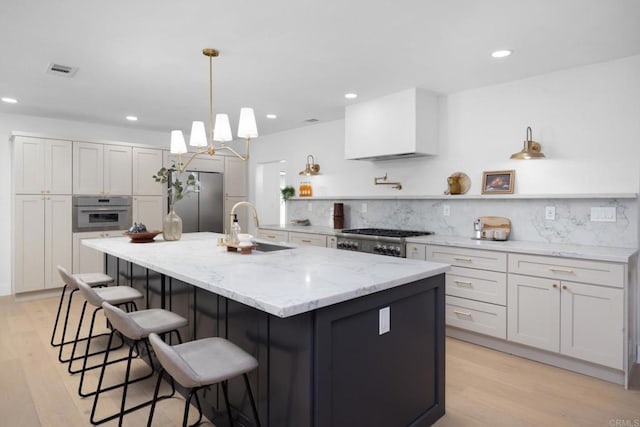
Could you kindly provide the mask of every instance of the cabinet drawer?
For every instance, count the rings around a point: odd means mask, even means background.
[[[290,232],[289,235],[289,242],[301,245],[316,246],[322,247],[326,247],[326,236],[322,235],[308,233]]]
[[[478,301],[501,305],[506,305],[506,297],[507,293],[506,282],[506,273],[487,271],[457,267],[452,267],[446,274],[446,294]]]
[[[278,242],[288,242],[288,232],[286,231],[271,230],[265,229],[259,229],[257,235],[257,237],[261,239]]]
[[[623,264],[612,263],[597,261],[588,261],[563,258],[516,254],[509,254],[509,272],[525,275],[544,277],[559,280],[567,280],[623,288],[625,280],[625,268]]]
[[[426,245],[422,244],[411,243],[407,243],[406,248],[406,257],[410,259],[426,260]]]
[[[490,251],[441,246],[428,245],[426,248],[426,259],[430,261],[447,263],[455,266],[475,268],[495,271],[506,272],[507,260],[506,253]]]
[[[459,298],[451,296],[446,296],[446,324],[468,330],[504,339],[506,339],[506,307]]]

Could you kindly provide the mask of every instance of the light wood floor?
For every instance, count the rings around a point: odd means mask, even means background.
[[[446,364],[446,415],[436,423],[436,427],[465,426],[597,426],[615,427],[640,426],[640,389],[625,390],[620,386],[452,339],[447,339]],[[57,351],[48,344],[57,306],[57,297],[16,303],[12,297],[0,297],[0,426],[50,426],[61,427],[88,426],[92,398],[80,399],[77,394],[78,375],[68,375],[65,366],[57,362]],[[181,396],[160,402],[154,420],[154,426],[180,426],[184,401]],[[154,382],[148,380],[131,389],[128,401],[134,403],[152,395]],[[145,426],[149,410],[145,408],[126,416],[124,426]],[[114,392],[101,402],[99,415],[116,412],[120,397]],[[96,383],[96,373],[91,373],[89,386]],[[113,370],[112,379],[123,375],[121,371]],[[194,409],[189,420],[193,422],[196,416]],[[115,426],[115,421],[103,425]]]

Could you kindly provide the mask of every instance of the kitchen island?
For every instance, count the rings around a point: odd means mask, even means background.
[[[83,244],[106,253],[107,273],[115,277],[118,285],[134,286],[144,293],[146,307],[162,307],[186,316],[190,324],[180,332],[185,340],[217,335],[228,338],[256,357],[260,368],[250,376],[262,423],[268,426],[378,426],[430,425],[444,414],[444,274],[449,265],[314,247],[295,247],[241,255],[216,246],[219,235],[211,233],[191,233],[176,242],[157,241],[147,244],[131,244],[127,238],[85,240]],[[242,381],[229,381],[233,414],[245,425],[251,425],[250,411]],[[216,388],[202,394],[204,411],[219,425],[225,425],[224,417],[218,417],[217,408],[223,409]]]

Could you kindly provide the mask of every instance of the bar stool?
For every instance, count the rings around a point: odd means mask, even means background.
[[[51,345],[54,347],[59,347],[58,360],[62,363],[69,362],[69,359],[63,359],[62,355],[63,347],[68,344],[72,344],[74,340],[65,341],[70,312],[73,296],[78,290],[75,280],[81,280],[92,287],[103,287],[107,286],[115,280],[111,277],[102,273],[89,273],[71,274],[63,267],[58,264],[57,269],[62,279],[65,284],[62,290],[51,339]],[[67,289],[71,289],[68,299],[61,337],[59,342],[55,342],[55,336],[58,326],[62,307],[65,294]],[[79,340],[84,341],[88,337],[84,337]]]
[[[188,325],[187,319],[170,311],[162,309],[148,309],[127,313],[107,302],[103,302],[102,306],[105,314],[113,329],[110,336],[93,403],[90,420],[92,424],[100,424],[118,418],[121,426],[124,415],[153,403],[152,399],[125,410],[127,390],[129,384],[143,380],[152,376],[155,371],[155,367],[148,344],[148,337],[151,333],[160,334],[175,333],[179,342],[182,342],[178,329]],[[107,365],[110,345],[116,330],[131,340],[128,356],[124,382],[118,385],[102,389],[102,385]],[[95,421],[95,414],[100,394],[106,391],[114,389],[123,385],[123,390],[120,409],[118,413],[103,418]],[[133,357],[133,350],[140,342],[144,342],[151,367],[151,373],[134,380],[130,380],[131,364]],[[171,394],[159,397],[159,399],[172,397],[176,391],[172,380],[172,389]]]
[[[182,386],[190,390],[186,399],[183,420],[183,427],[187,426],[189,408],[191,399],[194,394],[199,413],[199,417],[194,426],[199,424],[202,418],[202,411],[196,391],[217,383],[221,383],[230,426],[234,426],[230,410],[227,386],[227,380],[242,375],[248,392],[255,422],[258,427],[260,423],[254,399],[249,382],[247,373],[258,367],[256,359],[228,340],[216,337],[202,339],[172,346],[167,345],[158,335],[151,333],[148,338],[162,366],[155,389],[153,401],[150,412],[147,427],[151,427],[156,402],[162,378],[161,372],[165,371]]]
[[[102,309],[102,303],[107,302],[113,305],[118,305],[128,306],[129,309],[138,310],[135,301],[143,298],[143,295],[137,290],[131,287],[125,286],[119,286],[99,288],[92,288],[80,280],[72,278],[85,299],[82,309],[76,333],[76,340],[73,345],[71,356],[68,367],[68,373],[81,373],[78,392],[81,397],[86,397],[95,394],[95,391],[86,393],[82,389],[86,371],[98,368],[103,364],[99,364],[87,367],[87,361],[92,354],[89,353],[91,342],[93,338],[93,330],[97,313]],[[76,357],[76,351],[78,340],[82,326],[87,304],[91,304],[94,308],[92,315],[84,356]],[[82,359],[82,368],[77,371],[72,368],[73,361]],[[105,355],[109,354],[113,334],[109,334],[110,338],[109,343],[105,351]],[[121,358],[114,360],[105,362],[109,364],[116,363],[127,359]]]

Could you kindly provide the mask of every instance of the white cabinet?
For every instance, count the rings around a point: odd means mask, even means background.
[[[163,162],[163,154],[162,150],[154,149],[150,149],[134,147],[132,151],[133,177],[132,190],[134,196],[162,196],[163,192],[163,185],[152,178],[162,168]]]
[[[134,196],[132,202],[132,210],[133,222],[142,223],[146,226],[148,231],[158,230],[162,230],[163,224],[163,200],[162,196]]]
[[[423,89],[415,88],[372,100],[347,106],[345,110],[345,159],[386,158],[403,157],[415,155],[432,155],[437,153],[437,95]]]
[[[263,229],[259,229],[257,233],[257,237],[261,239],[270,241],[277,242],[285,243],[289,241],[289,234],[287,231],[275,230]]]
[[[326,236],[326,247],[328,248],[337,249],[337,237],[332,235],[328,235],[330,236]]]
[[[56,267],[60,265],[68,269],[72,267],[71,251],[72,215],[72,203],[71,196],[51,195],[16,195],[14,199],[15,203],[14,232],[15,241],[14,246],[14,289],[16,293],[59,287],[63,284]]]
[[[25,137],[14,137],[14,177],[15,193],[20,194],[71,194],[72,190],[72,141],[54,140]]]
[[[625,269],[623,264],[552,257],[512,254],[509,258],[510,272],[508,282],[508,340],[555,352],[618,369],[623,369],[624,341],[624,295]]]
[[[244,196],[245,198],[248,194],[248,189],[247,166],[247,162],[234,157],[225,157],[224,191],[226,195],[234,197]]]
[[[81,142],[73,142],[73,194],[94,195],[130,195],[132,190],[132,148],[129,146],[111,145]]]
[[[422,244],[410,243],[406,243],[406,257],[409,259],[426,260],[426,245]]]
[[[312,246],[327,247],[327,239],[325,235],[308,233],[294,232],[289,232],[289,242],[294,243],[299,245]]]
[[[444,262],[452,265],[445,277],[445,291],[446,295],[445,318],[447,325],[503,339],[507,338],[507,273],[507,253],[499,252],[443,246],[427,245],[423,248],[418,244],[407,248],[408,256],[412,254],[417,258],[421,257],[424,249],[427,261]]]
[[[202,154],[196,157],[191,160],[193,153],[187,153],[182,156],[183,165],[189,162],[186,166],[188,170],[193,171],[210,172],[225,173],[225,157],[217,154],[210,156],[207,154]],[[165,150],[163,152],[163,166],[168,168],[178,161],[178,156]]]
[[[73,233],[73,273],[84,273],[105,272],[104,253],[88,247],[82,244],[82,240],[87,239],[118,237],[122,237],[125,230],[116,230],[118,231],[95,232],[89,232]]]

